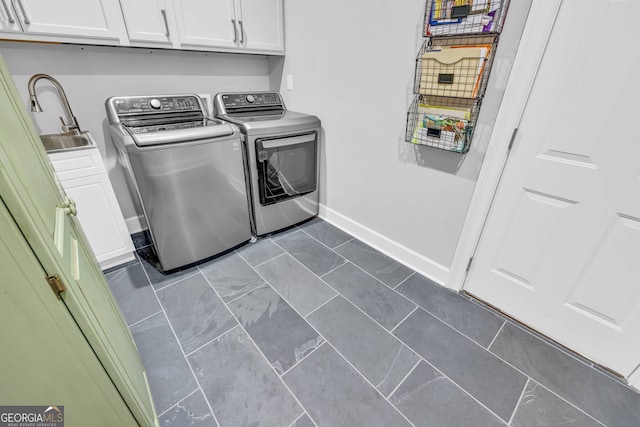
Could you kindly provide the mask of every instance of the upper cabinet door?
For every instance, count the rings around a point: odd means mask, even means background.
[[[168,11],[164,0],[120,0],[120,1],[130,42],[157,42],[166,44],[171,43],[172,37],[170,26],[170,17],[166,14],[174,12]]]
[[[16,13],[11,4],[11,0],[0,0],[0,31],[7,32],[15,32],[22,33],[22,28],[20,27],[19,18]]]
[[[253,50],[283,52],[284,50],[284,43],[283,0],[237,0],[239,8],[238,14],[239,26],[239,30],[242,29],[241,43],[243,47]]]
[[[174,5],[180,41],[181,45],[192,46],[236,48],[239,38],[239,24],[236,19],[233,0],[174,0]]]
[[[11,0],[14,11],[18,16],[14,20],[19,21],[25,33],[107,39],[120,39],[122,27],[122,16],[117,2],[108,0]]]

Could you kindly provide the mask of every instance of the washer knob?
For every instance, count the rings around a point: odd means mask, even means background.
[[[252,95],[247,95],[246,97],[246,101],[250,103],[254,103],[255,101],[255,97]]]
[[[156,109],[156,110],[161,108],[162,106],[161,102],[157,99],[153,99],[149,102],[149,106],[150,104],[151,108]]]

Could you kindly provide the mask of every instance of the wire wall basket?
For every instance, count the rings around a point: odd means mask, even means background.
[[[452,102],[451,98],[425,95],[417,95],[414,100],[407,114],[406,141],[416,145],[422,145],[459,153],[465,153],[469,150],[470,144],[480,107],[480,101],[471,99],[459,98]]]
[[[427,5],[425,12],[424,36],[428,37],[494,33],[501,33],[509,0],[427,0]]]
[[[416,59],[416,65],[414,87],[414,93],[418,94],[450,97],[480,99],[484,94],[493,61],[494,53],[497,46],[497,35],[470,36],[441,38],[431,38],[424,43]]]

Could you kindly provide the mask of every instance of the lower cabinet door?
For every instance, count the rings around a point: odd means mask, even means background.
[[[116,197],[106,173],[62,181],[63,188],[68,196],[74,200],[77,210],[77,217],[100,265],[104,269],[114,266],[133,259],[134,246],[119,208]]]

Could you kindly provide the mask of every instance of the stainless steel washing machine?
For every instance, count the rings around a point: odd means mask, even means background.
[[[241,93],[218,93],[214,99],[214,107],[217,118],[240,126],[247,153],[246,171],[248,179],[252,213],[252,229],[254,234],[258,236],[274,232],[301,222],[318,214],[319,139],[321,123],[316,116],[289,111],[278,92],[245,92]]]
[[[119,161],[125,169],[130,192],[140,214],[146,219],[157,255],[163,270],[171,270],[216,255],[251,239],[250,218],[244,172],[244,158],[239,130],[234,126],[222,121],[209,119],[200,97],[192,94],[159,96],[121,96],[109,98],[106,102],[107,115],[111,134],[119,155]]]

